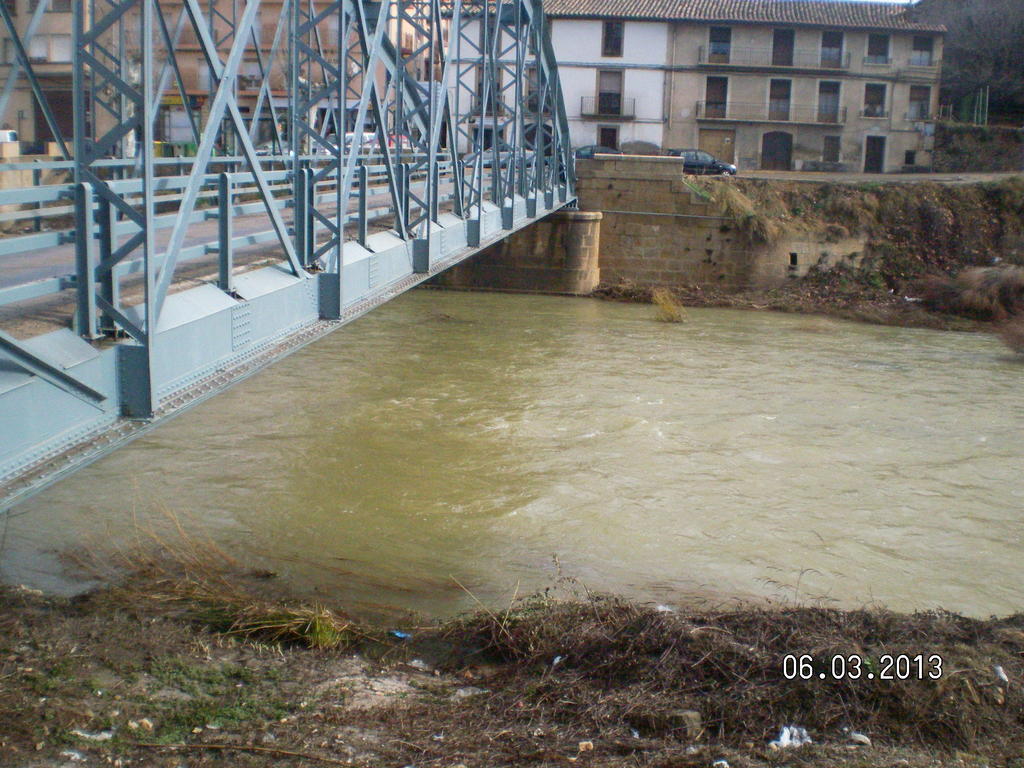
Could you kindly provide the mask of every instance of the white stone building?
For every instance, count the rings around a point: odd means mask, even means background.
[[[551,35],[557,60],[573,146],[596,144],[617,148],[643,142],[660,148],[663,144],[665,121],[664,108],[668,78],[666,63],[670,25],[664,22],[628,21],[618,19],[552,18]]]

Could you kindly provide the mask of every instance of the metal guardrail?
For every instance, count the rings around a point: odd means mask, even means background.
[[[800,49],[792,51],[789,56],[780,51],[776,51],[770,47],[734,47],[713,50],[701,45],[699,52],[699,64],[710,66],[731,66],[799,68],[841,70],[850,68],[851,57],[849,53],[838,52],[834,54],[818,50]]]
[[[697,103],[697,118],[705,120],[722,120],[756,122],[803,123],[824,124],[842,124],[846,122],[847,112],[845,107],[826,109],[813,105],[781,104],[776,103],[766,104],[731,102],[708,102],[702,101]]]

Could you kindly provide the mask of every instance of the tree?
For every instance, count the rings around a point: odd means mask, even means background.
[[[943,60],[942,98],[945,103],[959,104],[987,85],[990,89],[990,106],[992,117],[1006,121],[1024,122],[1024,2],[1020,0],[921,0],[910,12],[913,18],[923,22],[943,24],[947,27]]]

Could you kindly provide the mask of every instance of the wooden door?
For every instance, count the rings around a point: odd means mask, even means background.
[[[780,131],[765,133],[762,140],[761,168],[768,170],[791,170],[793,138],[791,133]]]
[[[833,82],[823,81],[819,83],[818,106],[818,123],[838,123],[840,114],[840,82]]]
[[[698,148],[709,153],[722,162],[735,163],[735,130],[720,130],[700,129]]]
[[[881,136],[870,136],[866,138],[864,173],[883,173],[885,156],[886,138]]]
[[[773,34],[772,65],[777,66],[792,66],[794,61],[794,43],[795,35],[794,30],[788,29],[776,29]]]
[[[705,110],[705,116],[709,118],[723,118],[727,117],[728,77],[714,76],[706,77]]]
[[[770,82],[769,97],[769,120],[778,121],[789,121],[790,117],[791,93],[792,84],[790,80],[786,79],[772,79]]]
[[[598,114],[605,115],[621,115],[623,103],[623,71],[599,71],[598,76]]]

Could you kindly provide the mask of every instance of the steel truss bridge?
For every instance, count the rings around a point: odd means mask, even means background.
[[[16,86],[29,88],[62,159],[16,158],[0,168],[0,339],[0,510],[153,425],[558,208],[574,203],[574,178],[567,123],[550,39],[540,0],[267,0],[274,32],[269,43],[257,0],[72,0],[73,131],[67,136],[44,94],[44,78],[28,51],[49,0],[43,0],[21,28],[0,2],[0,17],[15,51],[0,97],[0,123]],[[179,104],[191,145],[187,157],[164,157],[158,141],[161,104]],[[198,94],[187,70],[198,61],[205,90]]]

